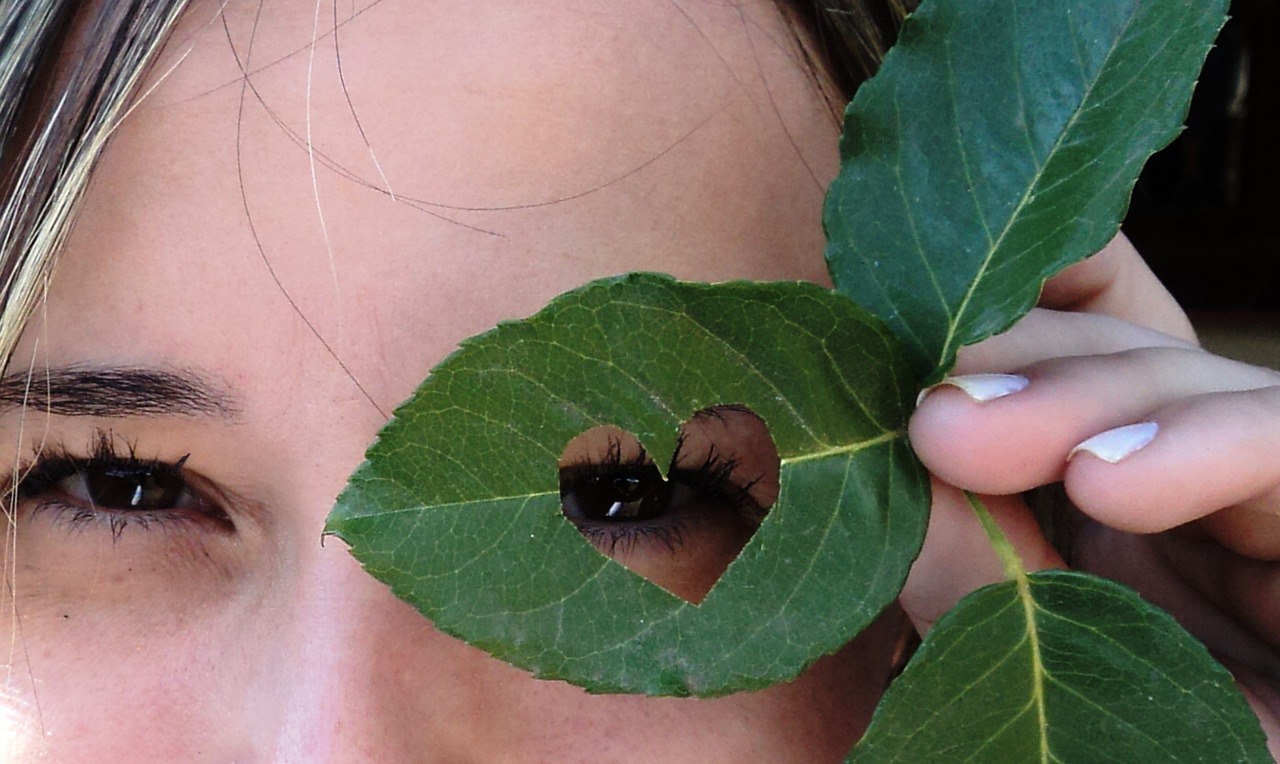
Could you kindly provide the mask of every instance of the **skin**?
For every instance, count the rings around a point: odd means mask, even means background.
[[[55,761],[413,761],[417,762],[836,761],[853,745],[885,680],[897,627],[889,620],[791,684],[712,701],[591,696],[562,683],[537,681],[440,632],[362,571],[337,540],[319,543],[324,516],[389,413],[460,340],[503,320],[530,314],[553,295],[593,278],[643,267],[698,280],[823,278],[819,212],[823,185],[835,172],[836,123],[773,4],[595,3],[492,2],[467,5],[386,1],[341,26],[338,42],[349,104],[338,75],[332,34],[310,47],[317,10],[312,2],[197,4],[156,72],[171,71],[118,131],[100,166],[45,303],[25,334],[12,369],[82,366],[163,368],[197,374],[225,404],[224,414],[88,417],[9,410],[2,422],[5,463],[26,460],[43,444],[82,457],[99,430],[140,457],[183,465],[195,492],[224,510],[234,530],[208,523],[133,522],[114,538],[105,519],[77,524],[39,502],[76,497],[65,485],[44,491],[19,506],[6,683],[13,755]],[[654,547],[632,551],[631,564],[692,599],[706,591],[727,555],[698,543],[675,554]],[[333,26],[327,5],[319,20],[322,35]],[[310,134],[314,157],[294,139]]]
[[[45,303],[27,330],[11,369],[76,365],[150,367],[197,374],[224,402],[222,414],[70,417],[33,409],[0,413],[0,458],[23,464],[42,446],[83,456],[100,431],[140,457],[184,464],[194,492],[223,509],[230,523],[132,523],[114,537],[107,522],[73,523],[40,502],[68,498],[66,486],[24,499],[10,540],[7,663],[0,723],[10,759],[62,761],[842,761],[883,686],[897,629],[893,616],[792,684],[711,701],[589,696],[564,684],[536,681],[441,633],[361,571],[338,542],[318,540],[332,501],[390,411],[458,341],[593,277],[642,268],[694,279],[824,279],[819,221],[822,188],[835,172],[835,124],[771,4],[669,3],[483,2],[457,7],[387,0],[340,27],[344,98],[330,35],[312,47],[315,4],[280,2],[195,6],[156,71],[169,73],[118,131],[100,166]],[[1060,565],[1014,493],[1063,477],[1084,511],[1080,564],[1101,568],[1118,544],[1150,555],[1111,573],[1163,595],[1180,615],[1211,609],[1222,617],[1198,629],[1235,662],[1268,730],[1276,727],[1267,699],[1277,620],[1272,601],[1276,468],[1264,459],[1280,436],[1273,373],[1220,360],[1193,347],[1186,319],[1122,241],[1051,282],[1041,310],[1007,334],[964,352],[957,373],[1022,371],[1032,380],[1025,391],[981,405],[945,385],[926,397],[911,424],[911,440],[939,481],[930,535],[901,603],[921,632],[965,593],[1000,576],[955,486],[982,491],[1032,568]],[[676,558],[640,552],[623,562],[694,600],[713,581],[724,550],[712,542]],[[1092,433],[1148,418],[1163,427],[1151,446],[1114,466],[1069,450]],[[320,35],[333,26],[322,7]]]

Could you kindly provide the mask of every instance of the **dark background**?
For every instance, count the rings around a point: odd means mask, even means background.
[[[1224,313],[1253,317],[1253,324],[1280,327],[1271,317],[1280,318],[1280,0],[1233,0],[1232,16],[1208,59],[1189,114],[1187,131],[1149,162],[1134,193],[1124,228],[1156,273],[1194,317],[1205,316],[1210,324]]]

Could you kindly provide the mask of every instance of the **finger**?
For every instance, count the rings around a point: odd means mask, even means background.
[[[1280,643],[1280,570],[1270,561],[1236,559],[1230,564],[1219,566],[1221,572],[1215,577],[1219,595],[1225,602],[1225,610],[1234,614],[1255,634],[1270,645],[1269,662],[1254,662],[1249,664],[1260,672],[1264,673],[1280,686],[1280,659],[1275,652]]]
[[[1007,371],[1027,366],[1050,358],[1105,354],[1144,347],[1173,347],[1192,348],[1197,346],[1176,337],[1109,316],[1084,313],[1069,313],[1043,309],[1034,309],[1009,331],[972,346],[961,348],[953,374],[965,374]]]
[[[1280,386],[1260,389],[1200,395],[1152,410],[1145,418],[1146,441],[1133,448],[1117,438],[1135,429],[1112,430],[1089,440],[1070,460],[1063,479],[1068,493],[1079,509],[1108,526],[1137,533],[1157,532],[1198,519],[1218,510],[1270,496],[1280,483],[1280,462],[1275,457],[1280,451]],[[1272,523],[1265,538],[1241,539],[1241,543],[1263,550],[1280,548],[1280,535]],[[1218,533],[1252,532],[1263,529],[1259,524],[1233,529],[1223,521]],[[1255,501],[1252,509],[1262,509]]]
[[[1148,414],[1181,399],[1209,392],[1255,389],[1280,384],[1280,374],[1184,347],[1141,348],[1108,355],[1050,359],[1023,369],[1021,375],[994,377],[997,382],[1022,380],[1026,386],[1013,385],[995,391],[993,400],[986,395],[987,378],[967,376],[952,378],[930,391],[919,405],[909,424],[911,444],[929,470],[946,482],[979,493],[1010,494],[1063,479],[1070,450],[1096,433],[1144,420]]]
[[[1075,542],[1073,566],[1118,581],[1135,589],[1144,599],[1165,610],[1220,658],[1227,657],[1267,677],[1280,677],[1280,662],[1274,649],[1276,632],[1257,628],[1275,617],[1275,609],[1269,606],[1277,592],[1274,581],[1266,591],[1248,590],[1235,584],[1234,579],[1242,564],[1257,569],[1265,564],[1234,559],[1226,549],[1205,539],[1183,538],[1184,534],[1136,535],[1115,531],[1095,523],[1087,525]]]
[[[1201,624],[1212,628],[1190,628],[1193,621],[1185,621],[1190,629],[1212,649],[1229,656],[1280,683],[1280,657],[1275,650],[1280,644],[1280,573],[1274,562],[1242,558],[1215,542],[1188,532],[1161,534],[1157,536],[1128,536],[1156,550],[1172,587],[1185,586],[1192,594],[1172,601],[1171,607],[1156,599],[1152,600],[1184,620],[1176,608],[1189,609],[1202,602],[1207,613],[1200,616]],[[1147,596],[1141,584],[1134,587]]]
[[[1215,544],[1167,533],[1157,537],[1126,534],[1092,525],[1079,537],[1074,561],[1087,570],[1127,584],[1137,590],[1144,599],[1165,610],[1198,639],[1231,671],[1267,732],[1273,755],[1277,751],[1280,710],[1280,697],[1273,688],[1280,673],[1280,665],[1274,647],[1276,640],[1276,609],[1258,604],[1277,602],[1277,577],[1273,565],[1230,558],[1230,552]],[[1258,581],[1239,581],[1257,576]]]
[[[1110,316],[1144,326],[1181,339],[1194,342],[1195,334],[1183,311],[1123,234],[1119,234],[1095,255],[1066,269],[1045,284],[1040,300],[1042,306],[1064,311],[1083,312]]]
[[[1004,568],[962,491],[934,480],[933,485],[933,506],[923,549],[912,568],[899,600],[918,632],[922,635],[963,597],[980,587],[1005,580]],[[1027,506],[1016,496],[983,496],[981,500],[1020,555],[1027,570],[1064,567],[1062,559],[1044,538]]]
[[[1204,517],[1199,524],[1200,529],[1236,554],[1257,560],[1280,561],[1280,488],[1273,488],[1265,493]]]
[[[1246,669],[1241,669],[1228,665],[1236,679],[1239,687],[1246,700],[1254,711],[1266,737],[1268,750],[1273,759],[1280,761],[1280,694],[1262,678],[1254,676]]]

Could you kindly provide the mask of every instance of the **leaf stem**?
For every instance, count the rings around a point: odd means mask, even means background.
[[[976,515],[993,548],[1003,565],[1006,577],[1012,581],[1019,581],[1024,580],[1027,574],[1020,557],[1011,543],[1001,530],[987,509],[975,495],[966,490],[965,495],[966,499]]]
[[[1048,737],[1048,716],[1045,698],[1045,681],[1046,671],[1043,663],[1036,603],[1030,589],[1031,583],[1022,561],[1012,544],[1001,530],[988,510],[974,494],[966,491],[965,496],[987,535],[992,546],[1002,561],[1007,578],[1015,583],[1018,597],[1021,603],[1027,632],[1028,648],[1031,660],[1032,692],[1031,703],[1036,710],[1041,764],[1048,764],[1053,758]]]

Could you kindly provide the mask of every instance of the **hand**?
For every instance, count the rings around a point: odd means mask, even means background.
[[[1172,613],[1231,669],[1264,724],[1275,755],[1280,748],[1280,550],[1280,373],[1217,357],[1198,348],[1184,315],[1122,237],[1088,261],[1069,269],[1046,285],[1041,305],[1010,331],[963,351],[952,377],[991,373],[1020,375],[1027,385],[1007,377],[968,388],[980,398],[1004,391],[982,403],[952,383],[932,390],[914,415],[910,431],[914,448],[935,477],[934,512],[925,546],[902,595],[902,604],[921,632],[970,590],[1002,579],[1001,568],[958,488],[980,493],[1031,569],[1063,566],[1065,562],[1041,533],[1019,494],[1060,480],[1080,512],[1071,541],[1071,566],[1122,581]],[[1098,434],[1144,422],[1136,440]]]

